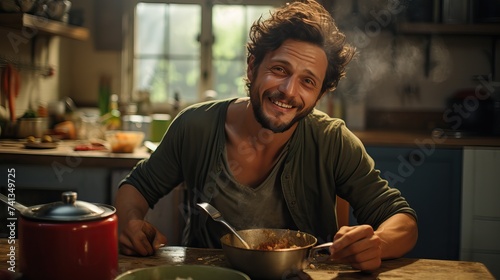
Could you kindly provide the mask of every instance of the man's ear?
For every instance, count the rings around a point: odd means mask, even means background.
[[[247,77],[249,81],[251,81],[253,80],[253,76],[254,70],[255,64],[254,66],[255,57],[256,56],[252,55],[247,59]]]

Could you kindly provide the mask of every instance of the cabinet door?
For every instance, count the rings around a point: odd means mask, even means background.
[[[458,259],[459,255],[460,233],[461,180],[462,162],[462,149],[454,149],[395,148],[387,147],[367,147],[367,152],[375,159],[376,168],[381,171],[381,177],[389,181],[391,187],[398,188],[418,215],[419,235],[418,241],[414,249],[406,257],[441,259]]]
[[[12,169],[15,174],[15,187],[16,191],[23,191],[23,195],[31,190],[44,191],[53,191],[56,195],[46,202],[42,201],[36,201],[36,197],[34,197],[35,201],[31,201],[33,203],[44,203],[58,201],[61,199],[61,193],[65,191],[75,191],[79,194],[77,199],[94,203],[110,203],[109,190],[109,170],[101,168],[79,167],[75,167],[70,164],[66,165],[60,164],[56,162],[48,166],[21,164],[0,164],[0,169],[2,172],[0,175],[0,187],[6,188],[7,178],[7,174],[6,170]],[[30,201],[25,201],[23,196],[16,198],[19,202],[29,205]],[[26,197],[27,200],[33,197]]]
[[[468,147],[464,149],[463,168],[463,191],[462,204],[461,233],[461,252],[460,256],[461,260],[474,261],[484,263],[496,278],[500,280],[500,238],[500,206],[498,202],[500,195],[500,148],[494,147]]]

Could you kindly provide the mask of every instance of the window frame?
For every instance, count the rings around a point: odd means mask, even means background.
[[[129,0],[127,3],[127,8],[125,12],[125,32],[124,46],[122,54],[122,78],[122,87],[127,96],[122,96],[123,100],[127,100],[131,101],[136,99],[138,94],[134,88],[134,81],[135,73],[134,60],[136,31],[135,24],[135,11],[137,3],[156,3],[179,4],[196,4],[201,6],[201,18],[200,55],[200,80],[197,95],[200,100],[202,95],[206,90],[213,89],[212,68],[212,50],[211,43],[213,39],[211,34],[213,34],[212,25],[212,7],[215,5],[271,5],[277,7],[287,2],[286,0]],[[153,111],[163,111],[168,110],[168,104],[153,104]]]

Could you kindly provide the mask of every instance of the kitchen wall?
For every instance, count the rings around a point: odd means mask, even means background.
[[[65,68],[69,73],[69,77],[72,83],[69,87],[62,90],[61,94],[70,97],[80,106],[97,106],[97,102],[99,86],[99,78],[104,75],[111,77],[111,89],[113,93],[121,94],[121,51],[96,50],[95,45],[95,37],[97,29],[105,29],[109,27],[105,26],[95,26],[95,19],[94,6],[98,0],[96,1],[82,0],[72,0],[72,9],[81,11],[83,15],[83,27],[90,29],[90,36],[89,40],[83,42],[79,41],[66,40],[61,47],[64,51]]]
[[[492,53],[492,43],[497,39],[492,36],[434,35],[407,35],[392,32],[396,20],[404,22],[407,11],[400,6],[406,1],[374,1],[369,4],[365,2],[340,0],[335,2],[332,9],[334,16],[347,35],[347,40],[357,48],[359,53],[357,59],[350,64],[346,79],[339,86],[337,94],[342,97],[345,104],[344,115],[351,127],[359,129],[366,128],[366,115],[370,112],[418,112],[422,115],[434,113],[436,120],[429,120],[430,124],[423,124],[423,128],[443,121],[441,112],[445,110],[447,100],[455,91],[465,88],[474,88],[481,83],[472,77],[480,75],[487,77],[492,74],[492,64],[498,70],[500,45],[496,44],[495,51]],[[353,6],[353,2],[359,2],[357,7]],[[500,79],[497,73],[495,79]],[[401,118],[399,113],[396,118]]]
[[[346,87],[354,92],[353,94],[366,98],[367,107],[372,109],[395,110],[407,109],[412,110],[442,110],[446,100],[452,92],[462,88],[475,87],[478,83],[472,76],[479,75],[489,75],[491,62],[489,55],[491,42],[491,38],[473,37],[445,37],[435,36],[431,38],[429,58],[426,58],[426,40],[430,39],[426,36],[394,36],[388,32],[372,38],[367,46],[359,48],[359,59],[354,62],[346,80]],[[426,59],[430,60],[431,67],[426,71],[425,64]],[[406,88],[412,86],[411,90]]]

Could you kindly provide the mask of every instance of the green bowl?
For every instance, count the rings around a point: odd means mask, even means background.
[[[138,269],[128,271],[118,276],[115,280],[177,280],[181,279],[198,280],[250,280],[249,276],[241,272],[226,268],[203,265],[166,265],[162,266],[158,266]]]

